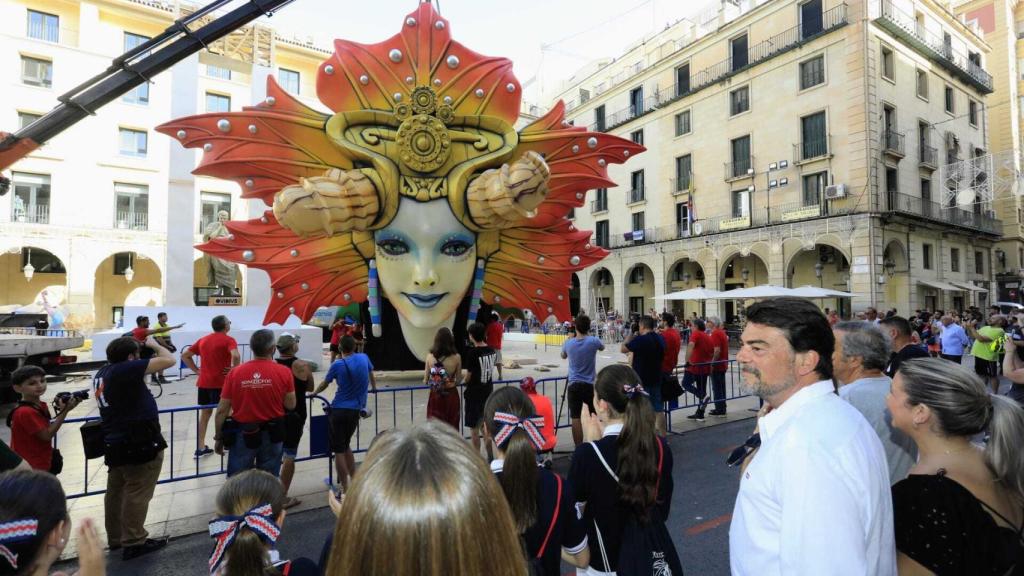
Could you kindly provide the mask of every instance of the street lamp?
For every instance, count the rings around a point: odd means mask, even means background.
[[[31,248],[29,248],[27,254],[27,261],[26,265],[22,269],[23,273],[27,281],[31,281],[33,277],[35,270],[34,266],[31,263]]]
[[[749,277],[750,273],[749,269],[745,268],[743,268],[741,272],[741,277],[745,284]]]
[[[883,267],[887,275],[891,278],[894,276],[895,272],[896,265],[893,259],[886,259],[883,264]]]
[[[824,267],[821,262],[816,262],[814,266],[815,274],[819,281],[819,287],[823,286],[822,285],[822,281],[823,269]]]
[[[131,257],[132,253],[130,251],[128,254],[128,266],[124,271],[124,275],[127,283],[131,283],[135,274],[133,269],[131,265]]]

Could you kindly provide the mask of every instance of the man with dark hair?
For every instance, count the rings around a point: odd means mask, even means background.
[[[495,351],[486,343],[486,327],[478,322],[473,322],[468,329],[471,344],[462,355],[462,365],[465,369],[464,408],[464,426],[471,429],[471,442],[478,453],[480,449],[483,423],[483,411],[486,400],[493,390],[493,373],[496,360]],[[491,455],[491,447],[489,442],[486,447],[489,459]]]
[[[805,299],[785,297],[759,301],[747,309],[747,323],[741,337],[742,346],[736,358],[747,387],[766,402],[753,435],[745,445],[759,447],[746,457],[730,530],[730,557],[732,574],[859,574],[875,576],[897,574],[893,512],[885,454],[877,434],[859,412],[837,395],[832,381],[834,338],[829,323],[818,307]]]
[[[661,336],[655,332],[656,323],[652,316],[643,316],[637,324],[621,347],[621,352],[625,354],[632,353],[632,367],[640,378],[643,387],[649,396],[653,408],[656,413],[664,410],[661,392],[661,386],[663,374],[661,368],[664,356],[665,343]]]
[[[889,363],[892,346],[886,335],[886,319],[878,325],[856,321],[838,323],[834,329],[836,341],[833,362],[839,396],[856,408],[867,420],[879,437],[885,452],[891,485],[904,479],[917,459],[917,450],[913,440],[892,425],[891,416],[887,408],[886,399],[891,389],[891,379],[881,371]]]
[[[110,342],[106,349],[107,364],[94,375],[93,388],[99,406],[105,447],[105,462],[109,466],[105,499],[105,522],[108,544],[112,551],[123,547],[123,559],[128,560],[158,550],[166,545],[167,539],[150,540],[144,527],[149,505],[161,471],[166,443],[162,435],[156,402],[145,383],[145,377],[171,367],[177,362],[170,352],[149,336],[144,343],[152,352],[150,359],[141,359],[138,342],[130,337],[121,337]]]
[[[664,402],[664,395],[665,383],[676,377],[674,373],[681,347],[681,334],[674,328],[675,318],[672,314],[666,312],[661,315],[661,321],[659,333],[664,343],[664,351],[661,368],[663,375],[661,390]],[[656,431],[663,435],[667,433],[666,414],[662,411],[656,411],[655,416]]]
[[[174,326],[167,326],[155,329],[150,329],[150,320],[148,316],[140,315],[136,319],[136,328],[131,330],[131,336],[139,345],[141,355],[141,359],[147,359],[152,357],[153,353],[145,344],[148,337],[160,334],[167,334],[171,331],[182,327],[184,323]],[[151,379],[154,384],[161,383],[158,377],[157,373],[153,373]]]
[[[581,419],[582,407],[585,403],[593,414],[594,381],[596,376],[596,353],[606,348],[600,339],[590,335],[591,321],[587,315],[578,315],[575,320],[575,336],[566,340],[562,347],[561,358],[568,359],[568,384],[565,392],[568,402],[573,441],[578,446],[583,440],[583,435]]]
[[[713,416],[722,417],[727,416],[726,391],[726,374],[729,369],[729,338],[718,316],[710,316],[706,323],[706,329],[709,333],[712,345],[712,365],[710,377],[712,386],[712,392],[714,399],[714,409],[708,413]]]
[[[168,324],[168,316],[166,312],[159,312],[157,315],[157,326],[156,330],[153,334],[154,339],[163,347],[173,353],[177,351],[176,347],[173,343],[171,338],[170,331],[177,328]],[[154,375],[159,383],[164,384],[168,383],[162,371]],[[184,323],[178,326],[183,326]]]
[[[182,353],[181,360],[189,369],[198,374],[197,386],[198,390],[198,404],[202,406],[213,406],[219,403],[226,376],[231,368],[240,364],[240,356],[235,339],[229,336],[231,322],[223,315],[217,315],[211,321],[212,333],[204,336]],[[197,459],[214,451],[205,444],[209,421],[213,413],[213,408],[203,408],[200,412],[197,446],[193,456]],[[201,365],[197,367],[194,359],[198,355],[201,359]]]
[[[993,315],[988,318],[987,325],[978,329],[976,320],[964,322],[967,332],[974,340],[971,350],[975,363],[975,373],[990,385],[993,394],[999,394],[999,354],[1002,349],[1005,338],[1005,331],[1006,321],[1002,315]]]
[[[300,336],[284,332],[277,340],[276,346],[278,354],[276,362],[292,370],[296,400],[295,409],[287,412],[285,419],[285,438],[283,444],[283,459],[281,473],[281,481],[287,497],[293,478],[298,447],[303,434],[307,418],[307,408],[306,395],[313,390],[315,383],[310,363],[297,357],[299,346]],[[301,502],[293,497],[288,497],[284,506],[290,509]]]
[[[697,318],[692,321],[693,328],[690,333],[688,344],[686,349],[685,370],[682,386],[686,391],[694,395],[698,403],[697,410],[686,418],[700,422],[704,422],[705,410],[706,406],[710,399],[707,394],[707,380],[712,368],[711,362],[714,358],[714,343],[706,331],[706,323],[701,319]]]
[[[912,342],[912,330],[909,321],[899,316],[891,316],[881,320],[878,325],[884,333],[888,334],[891,344],[892,353],[883,373],[890,378],[893,378],[903,362],[916,358],[929,358],[927,347]]]
[[[245,470],[257,468],[278,476],[282,462],[283,444],[286,435],[284,419],[286,411],[295,410],[296,398],[292,370],[273,360],[276,338],[270,329],[259,329],[249,338],[253,359],[231,369],[226,378],[217,409],[215,420],[215,453],[222,455],[226,445],[229,450],[227,472],[229,477]],[[230,413],[238,429],[225,431],[225,421]]]

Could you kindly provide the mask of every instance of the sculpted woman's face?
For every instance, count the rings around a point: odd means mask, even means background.
[[[472,280],[476,261],[476,236],[455,218],[445,198],[424,203],[402,197],[397,215],[388,226],[374,233],[376,259],[380,284],[383,292],[404,319],[417,328],[439,326],[455,313]]]

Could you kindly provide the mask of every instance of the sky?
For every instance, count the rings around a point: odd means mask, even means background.
[[[436,0],[440,5],[441,15],[449,20],[454,39],[476,52],[490,56],[502,56],[513,60],[515,75],[525,87],[525,99],[531,103],[548,104],[540,101],[540,93],[557,88],[558,83],[592,60],[619,57],[627,46],[717,0],[467,0]],[[313,38],[316,45],[327,48],[335,37],[366,43],[375,43],[385,40],[398,32],[406,16],[416,8],[418,0],[297,0],[267,20],[283,37]]]

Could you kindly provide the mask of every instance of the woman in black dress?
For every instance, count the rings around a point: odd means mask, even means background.
[[[1020,450],[1024,434],[1024,409],[1004,396],[990,396],[981,380],[966,368],[939,358],[908,360],[896,374],[887,403],[894,426],[910,436],[917,444],[920,458],[906,479],[893,486],[894,519],[900,576],[921,574],[956,575],[1024,575],[1024,451]],[[984,447],[972,443],[972,438],[987,432],[990,438]]]

